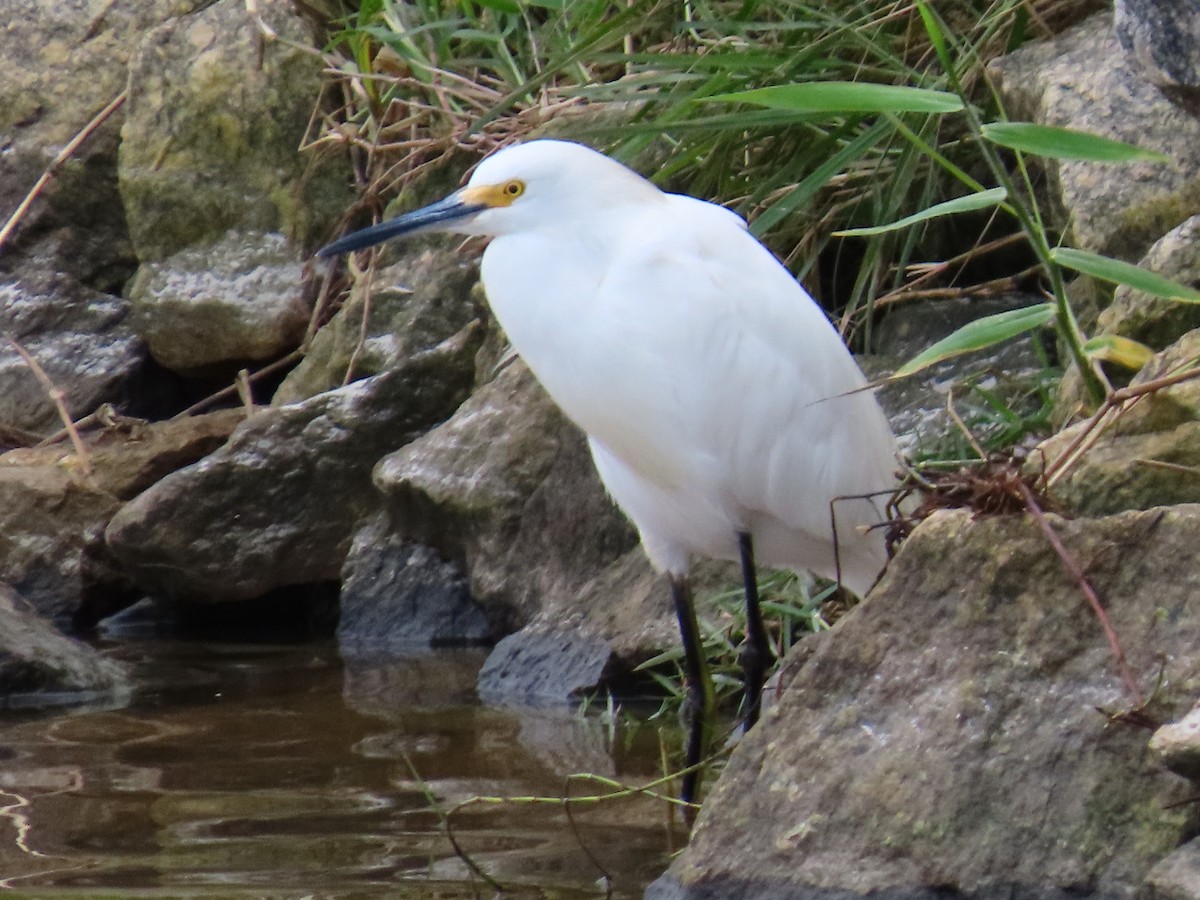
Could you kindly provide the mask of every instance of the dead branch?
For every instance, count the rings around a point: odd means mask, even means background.
[[[65,392],[56,386],[40,364],[34,358],[16,339],[9,336],[8,339],[18,354],[31,370],[46,391],[57,411],[70,437],[80,464],[80,468],[86,478],[91,479],[93,472],[90,454],[83,443],[80,433],[76,428],[65,402]]]
[[[56,175],[58,171],[91,134],[113,114],[127,100],[127,91],[123,90],[86,124],[59,152],[0,230],[0,248],[1,250],[16,227],[26,214],[33,203]]]

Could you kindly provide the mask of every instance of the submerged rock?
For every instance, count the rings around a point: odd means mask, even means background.
[[[656,898],[964,897],[1131,897],[1153,866],[1194,831],[1193,812],[1177,803],[1194,793],[1194,785],[1155,766],[1144,730],[1108,717],[1140,702],[1126,690],[1099,622],[1040,529],[1024,515],[973,520],[967,511],[942,511],[913,532],[868,600],[847,614],[834,629],[799,644],[783,663],[780,697],[736,749],[701,812],[690,844],[646,896]],[[1193,562],[1200,535],[1200,507],[1188,506],[1076,521],[1048,519],[1100,595],[1145,696],[1154,691],[1150,714],[1177,716],[1200,691],[1200,572]]]
[[[8,585],[0,583],[0,706],[9,705],[16,700],[23,706],[58,703],[75,699],[89,699],[98,694],[128,693],[131,688],[128,673],[121,664],[105,658],[90,646],[62,634],[30,609],[22,597]]]

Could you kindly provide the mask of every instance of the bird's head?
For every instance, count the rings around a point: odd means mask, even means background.
[[[544,139],[509,146],[488,157],[478,166],[466,186],[431,205],[350,234],[319,250],[317,256],[326,257],[369,247],[394,237],[437,231],[468,235],[496,236],[543,228],[560,228],[577,219],[592,219],[604,208],[629,200],[660,196],[658,189],[634,172],[597,151],[572,142]]]

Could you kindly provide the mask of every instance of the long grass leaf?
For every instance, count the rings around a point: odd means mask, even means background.
[[[1056,248],[1051,251],[1051,258],[1061,266],[1108,282],[1123,284],[1153,296],[1171,300],[1193,303],[1200,302],[1200,291],[1171,280],[1135,265],[1087,251],[1067,248]]]
[[[971,194],[940,203],[891,223],[883,225],[850,229],[832,232],[835,237],[860,237],[873,236],[902,229],[934,218],[992,207],[1004,202],[1007,198],[1007,191],[1003,188],[996,188],[985,191]]]
[[[958,96],[945,92],[912,87],[862,82],[812,82],[812,83],[778,85],[702,98],[704,102],[745,103],[801,113],[894,113],[907,112],[948,113],[963,110],[963,102]]]
[[[1170,158],[1161,153],[1091,133],[1062,127],[1023,122],[998,122],[984,125],[981,133],[990,141],[1006,148],[1053,158],[1118,163],[1141,161],[1167,162]]]
[[[1048,324],[1053,318],[1055,311],[1054,304],[1046,303],[1005,312],[980,318],[958,329],[950,335],[934,344],[899,368],[891,377],[895,379],[908,376],[937,363],[964,353],[982,350]]]

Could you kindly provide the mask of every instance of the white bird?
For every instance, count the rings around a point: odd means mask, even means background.
[[[632,170],[583,145],[555,140],[536,140],[502,149],[480,163],[466,186],[438,203],[344,237],[320,251],[322,257],[370,246],[395,236],[433,230],[491,237],[480,270],[490,306],[514,347],[562,410],[585,432],[598,473],[614,500],[635,524],[652,566],[668,575],[683,638],[692,724],[687,763],[694,767],[705,750],[712,702],[687,574],[695,556],[741,560],[749,622],[744,658],[747,727],[756,721],[769,649],[758,606],[754,561],[833,577],[859,595],[867,592],[886,562],[881,495],[893,485],[896,447],[890,427],[856,363],[821,309],[733,212],[691,197],[665,193]],[[698,783],[693,769],[681,792],[690,801]]]

